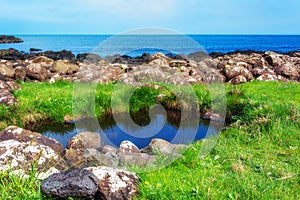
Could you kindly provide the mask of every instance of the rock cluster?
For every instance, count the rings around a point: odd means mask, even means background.
[[[38,133],[29,131],[15,126],[10,126],[0,132],[0,170],[13,170],[12,173],[20,175],[25,178],[27,177],[26,172],[33,166],[38,170],[37,178],[44,180],[41,187],[43,192],[47,195],[53,197],[80,197],[100,199],[131,199],[137,194],[138,190],[137,186],[139,179],[135,173],[120,169],[129,166],[141,166],[139,167],[154,166],[155,164],[164,165],[157,158],[163,155],[167,158],[178,158],[187,147],[186,145],[177,144],[173,144],[161,139],[153,139],[147,147],[140,149],[130,141],[123,141],[118,148],[104,144],[99,134],[91,132],[83,132],[78,134],[70,139],[66,151],[61,144],[55,140],[45,137]]]
[[[212,54],[209,56],[200,52],[191,54],[187,56],[183,55],[165,55],[161,53],[157,53],[152,55],[147,54],[134,58],[118,55],[112,56],[108,56],[102,59],[98,55],[89,53],[84,54],[80,54],[75,58],[74,54],[65,50],[58,52],[49,51],[37,53],[25,54],[13,49],[0,50],[0,74],[8,80],[29,81],[47,81],[54,82],[61,79],[73,81],[104,83],[119,81],[126,84],[136,84],[142,82],[161,82],[182,85],[187,84],[221,82],[225,83],[238,84],[250,81],[255,79],[259,80],[294,81],[299,81],[300,77],[300,56],[298,52],[287,54],[282,54],[271,52],[238,52],[226,54]]]
[[[19,43],[23,42],[23,40],[14,36],[12,36],[0,35],[0,43]]]

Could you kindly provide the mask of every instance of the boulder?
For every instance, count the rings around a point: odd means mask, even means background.
[[[298,79],[300,76],[299,74],[300,70],[296,68],[300,68],[300,66],[295,66],[292,62],[288,62],[283,64],[282,64],[278,66],[275,70],[275,73],[276,71],[277,75],[281,75],[290,79],[294,80],[298,80]]]
[[[101,59],[99,55],[98,54],[88,53],[84,53],[82,54],[78,54],[76,58],[78,61],[83,62],[94,63],[98,63]]]
[[[253,78],[253,76],[251,72],[247,69],[243,67],[237,66],[232,66],[234,67],[228,66],[226,66],[225,70],[225,74],[227,78],[227,79],[231,79],[237,76],[242,76],[246,78],[246,80],[252,80]]]
[[[7,81],[6,83],[9,85],[10,89],[8,90],[13,91],[23,88],[21,86],[14,81]]]
[[[255,68],[251,70],[251,73],[256,77],[266,74],[271,74],[276,75],[276,73],[274,72],[275,71],[267,67],[258,67],[260,68]]]
[[[127,141],[122,141],[119,148],[119,153],[141,153],[141,152],[137,146],[131,142],[126,140]]]
[[[0,75],[1,73],[4,77],[13,78],[15,74],[15,71],[10,67],[5,64],[0,64]]]
[[[63,145],[59,142],[53,139],[44,136],[39,133],[33,132],[20,128],[16,126],[10,126],[0,132],[0,141],[11,140],[12,140],[20,142],[32,142],[49,147],[55,151],[53,152],[55,152],[60,155],[63,156],[64,153],[64,149]]]
[[[247,80],[244,76],[240,75],[239,75],[235,77],[228,81],[230,82],[227,83],[234,84],[238,84],[247,82]]]
[[[118,150],[118,149],[112,146],[108,145],[104,145],[101,151],[104,155],[105,154],[109,152],[114,152],[116,154]]]
[[[36,54],[39,56],[45,56],[52,59],[56,61],[57,60],[69,60],[70,62],[74,62],[75,60],[75,56],[71,51],[63,50],[61,51],[56,51],[58,52],[51,51],[47,51]]]
[[[101,149],[103,145],[103,142],[101,138],[100,134],[91,132],[83,132],[76,135],[69,140],[67,144],[67,148],[66,150],[65,157],[66,161],[71,165],[78,166],[86,165],[84,164],[88,161],[89,163],[95,157],[89,156],[88,157],[85,153],[87,149]]]
[[[58,166],[57,162],[61,162],[61,157],[53,149],[48,146],[43,145],[35,142],[34,141],[22,142],[12,139],[7,140],[0,140],[0,170],[8,170],[12,168],[15,169],[23,169],[30,170],[33,165],[40,169],[45,169],[54,165]]]
[[[11,94],[9,90],[5,89],[0,89],[0,104],[12,105],[13,104],[16,102],[16,98]]]
[[[39,65],[46,67],[44,68],[48,69],[52,66],[54,61],[51,59],[44,56],[39,56],[32,60],[32,63],[36,63],[41,64]]]
[[[42,49],[36,48],[30,48],[29,51],[32,52],[37,52],[42,51]]]
[[[12,36],[0,35],[0,44],[3,43],[20,43],[24,41],[20,38],[16,38],[18,37]]]
[[[11,88],[9,84],[6,83],[8,82],[1,80],[0,81],[0,90],[8,90],[8,92]]]
[[[29,64],[26,68],[26,74],[29,79],[41,81],[46,81],[44,80],[48,79],[48,73],[46,69],[42,64],[38,63],[31,63],[33,64]]]
[[[20,81],[24,81],[26,77],[26,67],[20,66],[19,66],[15,68],[15,80]]]
[[[93,167],[85,168],[90,171],[97,177],[99,181],[98,185],[99,193],[95,198],[98,199],[114,200],[117,199],[132,199],[136,196],[138,192],[138,188],[139,178],[135,173],[119,169],[108,167],[101,166],[99,167]]]
[[[82,152],[89,148],[100,148],[103,146],[103,142],[101,137],[100,134],[92,132],[81,132],[70,139],[67,144],[67,148],[77,150],[82,151]]]
[[[265,73],[267,74],[263,74],[258,77],[257,76],[257,80],[264,81],[277,81],[277,77],[278,79],[277,75],[271,74]]]
[[[185,145],[171,144],[171,143],[165,140],[157,138],[153,138],[155,139],[152,139],[148,146],[142,149],[141,148],[141,152],[151,154],[159,154],[170,155],[179,156],[179,154],[177,154],[182,152],[180,151],[183,151],[188,147]]]
[[[53,71],[58,73],[61,74],[72,74],[76,73],[79,69],[79,66],[75,64],[71,64],[70,61],[66,60],[58,60],[54,62],[52,66]]]
[[[7,49],[4,49],[0,50],[0,57],[1,59],[10,60],[25,60],[25,55],[19,51],[15,49],[11,48]]]
[[[169,66],[171,67],[175,67],[179,68],[182,67],[186,67],[188,63],[186,62],[188,61],[182,60],[173,60],[169,61]]]
[[[88,170],[84,169],[71,169],[60,173],[56,173],[49,176],[49,177],[42,181],[41,188],[43,192],[49,197],[55,197],[62,198],[71,197],[75,197],[90,198],[94,197],[98,189],[98,184],[99,180],[97,178],[93,173]]]
[[[153,54],[149,56],[149,62],[150,62],[157,59],[162,60],[163,60],[167,61],[171,59],[162,53],[160,52],[157,53]]]

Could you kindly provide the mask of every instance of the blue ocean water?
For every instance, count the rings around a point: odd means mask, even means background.
[[[30,48],[38,48],[44,51],[49,50],[57,51],[65,49],[71,51],[76,55],[80,53],[92,52],[97,53],[101,56],[113,55],[117,53],[123,55],[138,56],[145,52],[152,53],[159,51],[175,53],[187,54],[198,51],[204,50],[209,53],[214,52],[231,52],[237,50],[275,51],[279,52],[300,51],[300,35],[124,35],[112,37],[113,35],[16,35],[24,40],[24,43],[8,44],[0,44],[0,49],[15,48],[21,51],[28,52]]]

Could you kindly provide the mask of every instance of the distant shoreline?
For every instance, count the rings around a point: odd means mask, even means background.
[[[293,51],[300,51],[300,35],[241,35],[237,34],[227,35],[218,34],[212,35],[200,34],[180,35],[122,35],[98,34],[46,34],[24,35],[15,35],[22,38],[25,42],[21,43],[0,44],[0,49],[14,48],[22,52],[30,53],[30,48],[40,49],[43,51],[51,50],[52,51],[60,51],[65,49],[70,51],[76,55],[83,53],[96,53],[102,57],[118,54],[123,55],[128,55],[132,57],[139,56],[146,52],[152,54],[157,52],[181,54],[189,55],[188,54],[200,51],[205,51],[210,54],[214,52],[229,53],[233,52],[237,50],[242,51],[252,50],[258,52],[271,51],[281,53],[285,53]],[[160,49],[158,51],[154,49]]]

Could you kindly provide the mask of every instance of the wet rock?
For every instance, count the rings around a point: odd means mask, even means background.
[[[49,197],[78,197],[89,198],[93,198],[98,189],[98,179],[93,173],[88,170],[82,169],[71,169],[64,172],[52,174],[42,182],[41,187],[42,191]]]
[[[29,51],[32,52],[37,52],[42,51],[42,49],[36,48],[30,48]]]
[[[52,59],[56,61],[57,60],[69,60],[70,62],[74,62],[75,60],[75,56],[71,51],[63,50],[61,51],[56,51],[58,52],[51,51],[47,51],[40,53],[36,54],[39,56],[45,56]]]
[[[31,63],[33,64],[29,64],[26,68],[26,75],[29,79],[33,80],[44,81],[48,78],[48,73],[46,69],[42,64],[38,63]]]
[[[1,59],[10,60],[25,60],[25,55],[17,50],[12,48],[8,48],[10,49],[6,49],[0,50],[0,57]]]
[[[58,154],[62,156],[64,153],[64,148],[62,145],[62,144],[55,140],[41,135],[40,133],[32,132],[28,130],[23,129],[16,126],[10,126],[0,132],[0,141],[11,140],[17,141],[20,142],[34,142],[41,145],[47,146],[51,148]]]
[[[93,167],[85,168],[90,171],[97,177],[99,181],[98,186],[99,192],[100,192],[98,197],[95,198],[110,200],[120,199],[132,199],[137,195],[138,191],[138,186],[139,178],[135,173],[119,169],[101,166],[99,167]]]
[[[81,62],[94,63],[98,63],[101,59],[99,55],[98,54],[88,53],[84,53],[82,54],[78,54],[76,58],[77,60]]]
[[[234,84],[238,84],[247,82],[247,80],[244,76],[240,75],[239,75],[235,77],[228,81],[230,82],[227,83]]]
[[[71,64],[70,61],[66,60],[57,60],[57,62],[56,60],[52,66],[53,71],[58,73],[61,74],[72,74],[76,73],[79,69],[79,66],[75,64]]]
[[[44,169],[49,166],[54,165],[58,166],[57,162],[60,162],[61,157],[54,150],[48,146],[43,145],[35,142],[34,141],[22,142],[12,139],[8,140],[0,141],[0,170],[7,170],[12,168],[15,169],[24,169],[28,170],[31,169],[32,165],[36,165],[40,169]]]
[[[199,61],[209,58],[209,56],[206,52],[202,51],[198,51],[200,52],[195,52],[188,55],[188,58],[195,61]]]
[[[15,97],[11,94],[9,90],[5,89],[0,89],[0,104],[2,104],[11,105],[15,103],[16,101]]]
[[[0,35],[0,43],[20,43],[24,41],[20,38],[16,38],[18,37],[12,36]]]
[[[119,148],[119,153],[139,153],[141,152],[137,146],[131,142],[129,141],[122,141]]]

